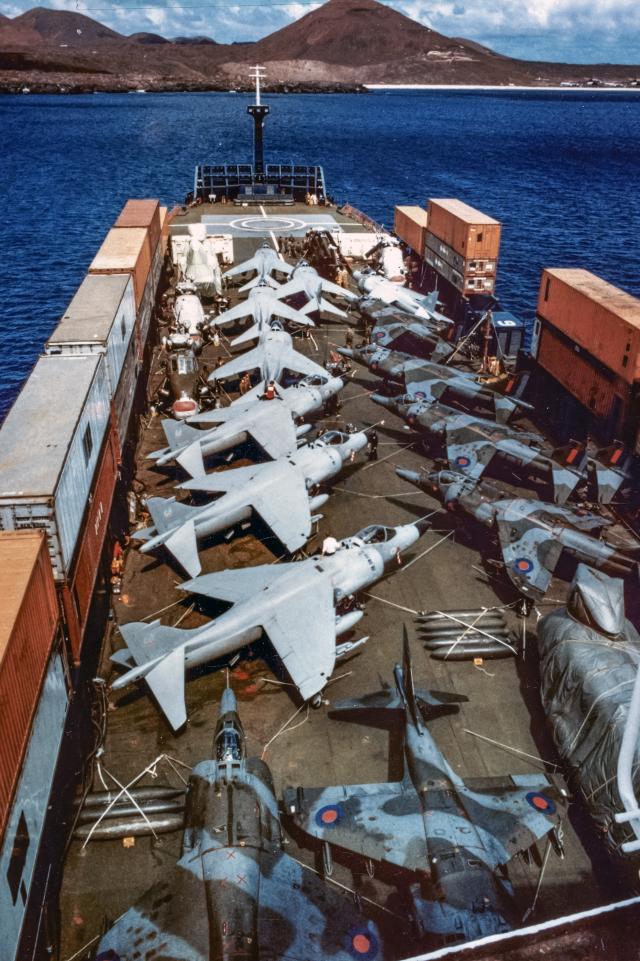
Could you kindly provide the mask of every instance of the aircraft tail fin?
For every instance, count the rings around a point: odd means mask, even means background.
[[[606,504],[611,502],[623,483],[628,477],[627,469],[628,459],[624,444],[618,440],[614,440],[613,444],[598,451],[595,458],[592,462],[596,485],[597,499],[600,503]]]
[[[586,444],[572,440],[566,445],[557,448],[551,453],[552,466],[551,470],[555,501],[560,504],[565,503],[583,477],[588,461],[586,450]]]
[[[189,520],[191,516],[197,509],[185,504],[178,502],[175,497],[169,498],[152,497],[147,499],[146,506],[151,516],[154,525],[158,533],[164,533],[177,525]]]
[[[199,442],[193,442],[176,456],[176,460],[180,465],[190,476],[195,477],[204,475],[205,471],[202,448]]]
[[[458,712],[460,703],[468,700],[466,696],[437,691],[416,690],[414,683],[410,647],[406,628],[403,624],[403,649],[402,668],[396,668],[396,683],[410,717],[419,732],[422,728],[422,722],[429,722],[439,717],[449,715]]]
[[[164,626],[157,620],[150,623],[136,622],[121,626],[120,631],[126,643],[130,660],[134,661],[136,665],[112,683],[113,690],[121,689],[138,680],[145,679],[172,728],[176,730],[186,722],[186,711],[184,687],[184,644],[194,632],[186,630]],[[124,652],[120,651],[113,660],[122,665]]]
[[[171,450],[176,450],[192,442],[201,437],[201,433],[198,429],[179,421],[168,418],[162,421],[162,427],[169,446]]]

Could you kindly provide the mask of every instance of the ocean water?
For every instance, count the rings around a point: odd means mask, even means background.
[[[292,95],[267,97],[272,110],[266,126],[266,158],[323,164],[329,191],[337,201],[348,201],[388,225],[392,225],[394,204],[424,204],[428,197],[456,196],[503,221],[503,238],[497,290],[503,304],[529,320],[534,313],[542,266],[583,266],[640,296],[639,242],[640,228],[640,94],[607,92],[397,91],[355,95]],[[42,346],[78,286],[103,237],[128,197],[157,197],[170,206],[182,200],[192,184],[195,162],[244,161],[250,159],[252,127],[245,110],[250,97],[240,94],[79,95],[75,96],[0,96],[0,125],[4,146],[0,154],[0,175],[4,190],[4,208],[0,223],[2,262],[0,417],[7,409],[36,360]]]

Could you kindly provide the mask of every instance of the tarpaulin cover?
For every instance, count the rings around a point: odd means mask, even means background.
[[[622,810],[616,779],[617,761],[640,658],[640,635],[624,615],[623,583],[580,564],[573,582],[567,604],[542,618],[538,625],[542,701],[558,752],[570,772],[573,789],[580,794],[604,841],[612,852],[621,856],[619,849],[621,843],[634,837],[629,827],[614,823],[614,814]],[[635,793],[640,797],[640,758],[637,752],[634,770]]]

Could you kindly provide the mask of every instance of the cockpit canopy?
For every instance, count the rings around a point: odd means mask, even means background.
[[[336,446],[348,442],[349,438],[349,435],[343,432],[336,430],[327,431],[317,438],[317,442],[327,446]]]
[[[354,537],[366,544],[384,543],[393,539],[397,533],[396,528],[383,525],[370,525],[357,533]]]

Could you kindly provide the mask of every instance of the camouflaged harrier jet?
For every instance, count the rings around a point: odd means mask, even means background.
[[[371,398],[374,402],[398,414],[414,429],[431,441],[435,438],[442,443],[445,455],[451,469],[477,480],[494,461],[514,466],[525,479],[551,481],[555,503],[564,504],[580,482],[585,481],[588,462],[585,444],[574,442],[547,453],[543,450],[544,440],[540,435],[514,429],[504,424],[461,412],[440,403],[412,402],[411,398],[392,398],[374,394]]]
[[[448,509],[455,509],[473,517],[482,524],[496,531],[507,575],[521,593],[534,599],[544,597],[561,556],[565,553],[579,561],[618,575],[628,575],[639,570],[637,555],[620,550],[611,543],[585,532],[598,532],[611,523],[600,515],[532,499],[504,497],[504,492],[489,483],[476,481],[454,471],[418,472],[396,468],[397,475],[418,487],[439,497]]]
[[[228,961],[232,959],[285,961],[383,961],[383,944],[375,923],[364,916],[357,902],[286,853],[271,771],[260,758],[246,758],[246,741],[232,690],[224,690],[214,740],[214,759],[200,761],[189,775],[182,852],[175,866],[163,865],[159,881],[104,934],[97,948],[96,961],[142,961],[154,958],[164,961]]]
[[[452,400],[474,410],[477,405],[493,410],[497,420],[503,423],[518,409],[532,409],[530,404],[513,395],[503,394],[486,385],[473,374],[374,345],[368,345],[361,348],[337,348],[337,352],[362,364],[385,380],[399,385],[410,398],[430,404],[441,400],[446,403]]]
[[[394,671],[395,691],[388,687],[377,693],[340,702],[331,709],[355,720],[358,712],[366,712],[380,723],[400,716],[404,730],[404,776],[400,782],[289,789],[284,793],[284,808],[299,828],[324,844],[325,870],[331,870],[333,849],[359,854],[368,864],[370,872],[380,863],[399,869],[411,895],[414,918],[424,932],[440,935],[443,939],[468,941],[510,929],[511,923],[518,920],[508,881],[497,874],[514,857],[548,835],[559,852],[561,848],[559,826],[568,804],[562,779],[539,773],[486,778],[463,778],[448,764],[426,726],[432,719],[457,711],[456,696],[415,690],[408,642],[405,628],[402,667],[397,664]]]
[[[272,277],[273,272],[278,272],[289,275],[293,272],[293,267],[283,259],[269,242],[265,241],[260,246],[253,257],[227,270],[222,276],[226,278],[251,272],[255,272],[259,278],[264,279],[273,286],[277,286],[277,282]]]

